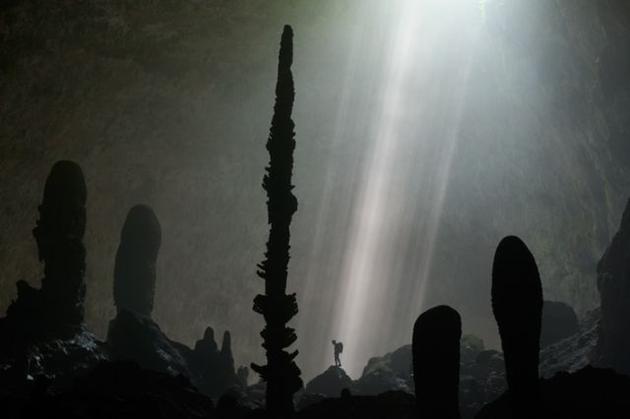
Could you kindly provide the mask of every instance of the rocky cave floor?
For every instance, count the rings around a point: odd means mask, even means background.
[[[172,418],[245,418],[263,417],[264,384],[259,383],[247,386],[232,385],[222,396],[213,398],[202,393],[183,374],[152,371],[133,362],[113,361],[106,345],[85,329],[70,339],[52,341],[31,347],[23,360],[5,359],[1,367],[0,400],[4,417],[132,418],[141,417]],[[596,345],[599,314],[596,310],[580,325],[575,333],[543,348],[541,352],[541,386],[545,408],[544,417],[628,418],[630,413],[630,377],[618,374],[609,369],[589,367],[589,355]],[[341,368],[333,366],[309,382],[296,396],[297,418],[341,417],[346,418],[399,418],[416,417],[413,383],[411,345],[406,345],[382,357],[371,359],[358,380],[352,380]],[[484,349],[481,339],[468,335],[462,338],[460,365],[460,410],[463,418],[508,417],[502,353]],[[25,362],[30,373],[25,377],[21,375]]]

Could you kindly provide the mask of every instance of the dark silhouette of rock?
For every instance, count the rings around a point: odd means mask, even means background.
[[[117,253],[114,274],[114,295],[117,308],[117,315],[109,324],[107,342],[113,357],[119,360],[133,360],[144,368],[172,374],[183,374],[191,378],[185,355],[192,351],[185,346],[172,341],[162,332],[160,328],[150,317],[153,306],[154,290],[156,277],[155,266],[161,239],[160,225],[152,210],[143,204],[132,208],[129,212],[121,232],[121,241]]]
[[[460,413],[463,418],[472,418],[482,406],[500,396],[507,388],[504,371],[504,361],[502,353],[495,350],[482,350],[484,345],[482,340],[472,335],[464,335],[460,341],[460,373],[459,396]],[[354,382],[350,388],[354,394],[363,395],[376,395],[389,391],[402,391],[413,394],[415,389],[412,373],[412,352],[411,345],[406,345],[381,357],[374,357],[369,360],[360,378]]]
[[[540,383],[540,397],[542,401],[540,410],[536,415],[528,416],[530,418],[568,419],[613,419],[630,417],[630,403],[628,397],[630,393],[630,377],[620,375],[609,369],[599,369],[588,366],[573,373],[562,372],[549,379],[543,379]],[[502,419],[518,417],[523,417],[523,415],[513,411],[510,398],[507,393],[483,407],[475,417],[477,419]]]
[[[296,417],[300,419],[339,419],[356,418],[367,419],[398,418],[410,418],[415,417],[415,402],[414,398],[411,394],[400,391],[391,391],[373,396],[351,395],[344,397],[327,398],[311,404],[305,407],[296,414]]]
[[[119,360],[133,360],[144,368],[175,375],[182,374],[188,377],[203,393],[213,397],[218,397],[234,386],[244,387],[236,376],[229,331],[225,332],[220,351],[215,341],[214,331],[210,326],[205,330],[203,338],[196,342],[194,349],[168,338],[151,318],[153,306],[156,275],[156,263],[161,241],[161,230],[159,222],[151,208],[143,205],[138,205],[130,209],[121,233],[121,241],[117,253],[114,274],[114,295],[118,313],[109,325],[107,341],[112,356]]]
[[[218,367],[215,373],[218,383],[218,387],[224,391],[229,388],[238,385],[239,381],[236,375],[234,362],[231,345],[231,335],[229,331],[225,331],[224,334],[220,353],[219,354]]]
[[[612,370],[586,366],[574,372],[558,372],[550,378],[538,380],[538,348],[536,330],[540,331],[540,314],[535,313],[532,307],[540,309],[542,304],[542,295],[538,273],[534,259],[522,241],[514,237],[508,237],[501,242],[495,256],[492,293],[493,309],[498,323],[505,355],[509,390],[496,400],[483,407],[476,417],[480,419],[497,418],[621,418],[630,416],[630,405],[628,398],[630,391],[630,378],[616,373]],[[577,333],[545,348],[542,371],[558,371],[558,366],[573,370],[586,361],[588,348],[592,347],[598,316],[596,312],[590,314]]]
[[[495,254],[492,272],[492,309],[498,325],[505,360],[506,376],[515,414],[521,417],[535,417],[539,405],[538,384],[539,345],[542,310],[542,289],[537,266],[533,256],[525,244],[516,236],[508,236],[499,243]]]
[[[459,386],[461,320],[458,312],[447,306],[437,306],[426,311],[418,317],[414,325],[412,343],[415,392],[419,418],[444,418],[455,419],[460,417],[458,396]]]
[[[43,200],[39,208],[39,219],[33,233],[37,243],[39,258],[45,265],[41,288],[47,326],[54,329],[58,326],[71,332],[81,325],[84,315],[85,282],[84,280],[86,251],[83,242],[86,220],[85,206],[87,195],[87,190],[81,169],[76,163],[69,161],[59,161],[54,165],[46,182]]]
[[[39,207],[39,218],[33,234],[37,242],[39,259],[44,262],[44,276],[41,289],[34,288],[24,281],[17,281],[18,297],[8,308],[6,317],[0,319],[0,383],[8,380],[17,383],[34,382],[45,376],[47,380],[54,380],[55,386],[62,386],[78,374],[92,367],[97,363],[108,358],[107,349],[83,324],[85,287],[84,277],[85,267],[85,248],[82,242],[86,220],[85,206],[87,193],[82,171],[76,163],[68,161],[58,161],[52,168],[45,185],[42,203]]]
[[[202,338],[196,342],[191,355],[190,363],[193,370],[197,372],[203,385],[200,388],[204,393],[213,396],[218,396],[223,389],[220,389],[218,385],[215,385],[213,380],[219,363],[219,351],[214,336],[214,331],[212,327],[207,327]]]
[[[314,378],[306,384],[305,391],[312,394],[319,394],[328,397],[338,397],[344,388],[348,388],[353,386],[352,380],[341,367],[331,366],[323,373]]]
[[[128,310],[143,316],[150,317],[153,309],[153,305],[156,276],[156,262],[161,242],[161,229],[159,221],[150,207],[143,205],[136,205],[129,212],[122,229],[119,247],[117,252],[114,273],[114,300],[118,311],[123,310]]]
[[[81,332],[84,313],[85,284],[84,280],[85,266],[85,248],[82,241],[85,230],[86,217],[85,206],[87,193],[82,171],[76,163],[69,161],[58,161],[52,168],[45,185],[42,203],[39,207],[39,218],[33,232],[37,245],[39,258],[44,264],[44,275],[41,289],[35,289],[24,281],[17,281],[18,297],[8,308],[6,317],[0,321],[0,352],[11,353],[23,353],[26,347],[36,342],[70,337]]]
[[[41,289],[34,288],[24,281],[17,281],[18,297],[8,308],[6,317],[0,320],[0,382],[8,379],[17,383],[41,383],[42,377],[54,383],[53,387],[63,387],[76,376],[93,367],[99,362],[108,359],[107,347],[88,331],[83,323],[85,288],[85,249],[83,242],[86,221],[85,210],[87,192],[81,169],[76,163],[69,161],[60,161],[54,164],[46,181],[42,203],[39,207],[39,218],[33,232],[36,242],[40,261],[44,262],[44,276]]]
[[[186,376],[191,377],[186,358],[171,340],[163,333],[158,325],[149,318],[139,315],[134,312],[122,309],[110,323],[107,338],[107,342],[114,359],[125,361],[134,361],[144,368],[174,375],[182,374]]]
[[[598,365],[610,367],[621,373],[630,374],[630,257],[630,200],[624,212],[619,229],[597,266],[597,283],[601,298],[601,316],[599,338],[595,354],[595,359]]]
[[[268,197],[267,205],[270,230],[264,261],[258,265],[258,274],[265,282],[265,293],[255,296],[253,310],[264,317],[266,325],[261,334],[266,352],[267,364],[263,366],[251,364],[252,369],[257,372],[266,383],[266,409],[273,418],[283,418],[292,416],[294,411],[293,396],[302,386],[301,373],[294,360],[298,353],[297,349],[290,353],[285,350],[295,342],[297,338],[294,330],[286,325],[298,312],[297,302],[295,294],[286,295],[287,269],[289,259],[290,225],[292,217],[297,209],[297,200],[292,192],[293,186],[291,182],[295,144],[294,123],[291,117],[295,93],[291,68],[293,56],[293,30],[288,24],[283,30],[280,47],[276,93],[276,98],[270,132],[266,147],[271,158],[263,180],[263,185]]]
[[[234,369],[234,363],[231,346],[231,336],[230,332],[226,330],[224,333],[223,338],[221,350],[221,355],[224,360],[231,365],[232,373]]]
[[[460,355],[460,412],[463,418],[473,417],[483,405],[495,399],[503,393],[507,387],[505,379],[503,354],[495,350],[485,350],[482,340],[474,336],[466,335],[461,339]]]
[[[578,331],[571,336],[555,343],[545,347],[541,347],[539,371],[543,377],[548,378],[552,377],[559,372],[575,372],[591,364],[594,352],[597,345],[599,331],[600,315],[600,310],[596,309],[586,314],[580,323]]]
[[[411,345],[406,345],[398,349],[381,357],[374,357],[369,359],[368,363],[364,368],[361,376],[354,384],[353,389],[357,394],[366,395],[376,395],[388,391],[404,391],[412,394],[414,386],[412,375],[412,354]]]
[[[244,388],[248,386],[249,370],[250,369],[245,366],[239,366],[236,373],[238,382],[241,387]]]
[[[540,347],[543,348],[573,335],[578,332],[579,326],[577,316],[572,307],[565,303],[552,301],[544,301],[543,305],[541,334],[540,339]]]
[[[218,351],[218,347],[215,341],[214,333],[214,329],[211,327],[207,327],[204,333],[203,338],[197,341],[195,345],[195,351],[205,352],[210,353],[214,353]]]
[[[99,417],[106,418],[138,418],[143,417],[156,418],[195,419],[220,417],[211,400],[196,390],[185,376],[175,376],[141,368],[136,363],[124,362],[103,362],[84,375],[77,377],[68,387],[58,391],[51,391],[45,387],[37,392],[31,390],[25,398],[17,402],[16,410],[20,411],[19,417],[28,419],[57,417],[64,418],[68,417],[84,419]]]
[[[214,330],[209,326],[205,332],[203,338],[196,342],[195,346],[188,357],[189,370],[196,376],[195,382],[203,393],[213,397],[217,397],[221,396],[230,389],[237,387],[244,389],[247,385],[247,378],[248,370],[244,371],[239,370],[244,377],[237,376],[231,347],[231,335],[229,331],[225,331],[220,351],[214,339]]]
[[[485,346],[484,341],[480,338],[474,335],[468,334],[462,336],[460,344],[461,346],[461,359],[462,363],[469,363],[474,362],[479,353],[485,350]]]

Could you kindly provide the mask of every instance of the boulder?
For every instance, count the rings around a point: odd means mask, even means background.
[[[543,305],[542,322],[540,341],[540,347],[543,348],[573,335],[578,332],[579,326],[577,316],[572,307],[565,303],[553,301],[544,301]]]

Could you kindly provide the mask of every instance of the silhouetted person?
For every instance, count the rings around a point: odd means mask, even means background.
[[[412,341],[413,367],[416,399],[419,418],[426,419],[456,419],[460,418],[458,397],[459,385],[461,322],[459,314],[450,307],[443,305],[429,309],[419,316],[414,325]]]
[[[161,229],[159,221],[151,208],[144,205],[136,205],[129,211],[122,229],[119,247],[116,256],[114,275],[114,300],[118,311],[125,309],[146,317],[151,317],[153,305],[156,276],[156,264],[158,253],[161,243]]]
[[[340,355],[343,351],[343,343],[341,342],[337,342],[336,340],[332,340],[333,349],[334,353],[334,365],[337,367],[341,367]]]
[[[538,371],[542,308],[543,304],[541,283],[535,259],[525,244],[518,237],[510,236],[500,241],[495,254],[492,272],[492,309],[498,325],[504,355],[508,390],[513,412],[517,417],[530,418],[536,416],[540,400]]]

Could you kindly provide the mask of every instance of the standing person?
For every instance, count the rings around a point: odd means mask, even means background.
[[[341,367],[340,355],[343,351],[343,343],[332,340],[332,342],[334,350],[334,363],[336,367]]]

